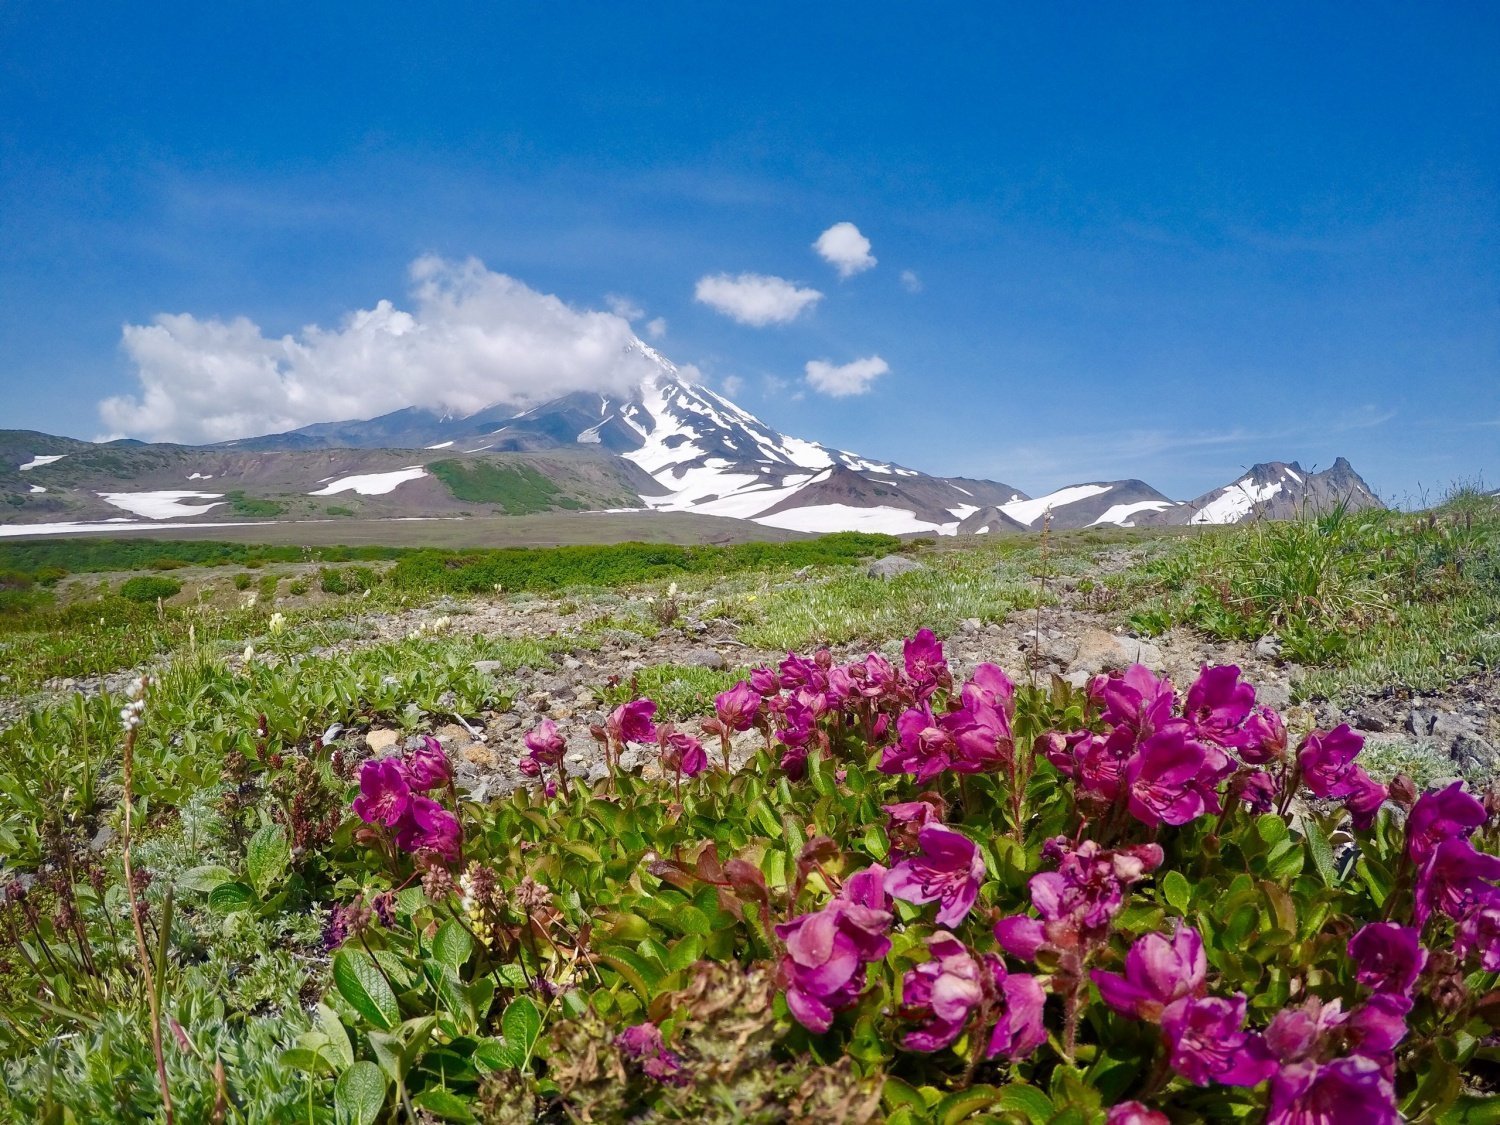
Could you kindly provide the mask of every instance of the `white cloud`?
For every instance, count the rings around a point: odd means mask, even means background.
[[[653,340],[659,340],[666,336],[667,330],[667,321],[661,317],[656,317],[646,323],[645,327],[648,334]]]
[[[821,299],[823,293],[810,288],[801,288],[784,278],[750,273],[743,273],[733,277],[723,273],[700,278],[695,289],[695,299],[741,323],[757,327],[790,322]]]
[[[730,375],[725,377],[721,381],[721,388],[724,395],[730,398],[736,397],[744,388],[744,381],[739,375]]]
[[[874,267],[878,260],[870,254],[871,243],[852,222],[837,222],[821,234],[813,245],[818,254],[836,268],[841,278],[846,278]]]
[[[612,313],[629,321],[636,321],[645,315],[645,310],[627,296],[615,294],[608,294],[605,299],[606,305]]]
[[[821,360],[809,361],[805,366],[807,382],[816,392],[833,397],[844,397],[867,393],[876,378],[889,372],[889,365],[879,356],[869,356],[840,366]]]
[[[901,271],[900,280],[904,288],[911,293],[917,293],[922,291],[923,287],[923,283],[917,274],[909,269]]]
[[[188,314],[161,314],[148,325],[126,325],[121,345],[138,370],[139,393],[105,399],[98,408],[110,432],[157,440],[211,442],[296,428],[314,422],[368,417],[409,406],[468,413],[497,402],[522,406],[578,390],[623,391],[656,368],[633,344],[636,338],[625,318],[602,311],[580,310],[470,259],[458,262],[425,255],[410,267],[412,311],[403,311],[387,300],[349,315],[335,328],[307,326],[298,333],[271,339],[246,317],[200,319]]]

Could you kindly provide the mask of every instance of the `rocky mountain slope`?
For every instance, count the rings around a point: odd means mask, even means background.
[[[980,534],[1107,525],[1231,523],[1258,518],[1286,518],[1344,503],[1357,509],[1381,504],[1345,459],[1313,475],[1294,462],[1258,464],[1239,480],[1189,502],[1176,502],[1139,479],[1082,483],[1034,497],[1009,484],[981,479],[940,477],[778,432],[719,393],[685,379],[669,361],[639,341],[635,343],[657,372],[630,395],[570,394],[520,412],[497,405],[463,417],[412,408],[368,420],[321,424],[204,448],[119,442],[98,445],[23,431],[0,432],[0,524],[76,523],[84,521],[365,518],[515,513],[553,508],[667,511],[747,520],[778,529],[817,533],[842,530],[935,534]]]

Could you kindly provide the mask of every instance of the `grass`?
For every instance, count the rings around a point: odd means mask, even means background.
[[[1428,691],[1477,672],[1500,667],[1500,507],[1490,498],[1462,493],[1431,511],[1417,514],[1383,511],[1351,513],[1341,509],[1307,520],[1217,529],[1178,542],[1126,575],[1120,588],[1128,595],[1130,624],[1151,634],[1184,624],[1215,640],[1251,640],[1271,633],[1279,637],[1283,659],[1308,667],[1300,686],[1302,695],[1344,698],[1393,683]]]
[[[554,482],[536,470],[527,466],[508,466],[485,462],[472,463],[456,460],[443,460],[428,465],[430,472],[445,484],[455,499],[465,502],[498,505],[507,515],[524,515],[549,511],[556,507],[578,508],[583,506],[580,502],[565,495]]]

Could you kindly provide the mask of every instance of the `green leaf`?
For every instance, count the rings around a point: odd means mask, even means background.
[[[933,1108],[933,1120],[941,1125],[955,1125],[972,1117],[979,1112],[995,1104],[1002,1092],[993,1086],[981,1085],[947,1095]]]
[[[995,1108],[1022,1113],[1029,1121],[1039,1124],[1048,1121],[1054,1113],[1053,1103],[1040,1089],[1018,1082],[1014,1082],[1002,1088],[994,1103]]]
[[[441,926],[433,940],[432,951],[433,955],[438,962],[458,972],[467,960],[473,948],[472,938],[457,919],[450,919]]]
[[[337,1069],[324,1053],[304,1047],[294,1047],[281,1052],[280,1061],[282,1065],[314,1075],[333,1074]]]
[[[353,1049],[345,1027],[336,1012],[325,1004],[319,1003],[314,1010],[315,1022],[328,1041],[323,1051],[332,1061],[336,1070],[341,1071],[348,1068],[354,1061]]]
[[[1317,825],[1309,824],[1306,836],[1307,852],[1325,885],[1332,887],[1338,883],[1332,848],[1327,838]]]
[[[412,1098],[413,1105],[430,1113],[442,1120],[465,1122],[475,1122],[475,1118],[464,1101],[450,1091],[439,1087],[430,1087]]]
[[[487,1038],[479,1041],[472,1052],[471,1059],[476,1068],[482,1073],[488,1073],[499,1070],[512,1069],[520,1065],[520,1059],[509,1045],[497,1038]]]
[[[512,1001],[505,1010],[502,1020],[502,1026],[507,1046],[521,1053],[523,1059],[529,1056],[541,1031],[542,1023],[541,1013],[530,999],[523,996]]]
[[[1266,845],[1274,846],[1287,838],[1289,834],[1288,826],[1283,818],[1273,813],[1266,813],[1258,818],[1255,825],[1257,834]]]
[[[342,948],[334,955],[332,968],[333,981],[341,996],[366,1019],[377,1028],[388,1031],[400,1023],[400,1014],[395,995],[378,968],[365,956]]]
[[[222,883],[213,889],[209,896],[209,907],[215,913],[225,915],[247,909],[255,902],[254,892],[245,884],[237,882]]]
[[[290,863],[291,853],[284,829],[278,823],[264,826],[251,837],[246,849],[246,875],[261,897],[265,897],[272,886],[282,877]]]
[[[1171,870],[1166,873],[1161,882],[1162,893],[1167,902],[1180,914],[1186,915],[1192,896],[1192,889],[1186,878],[1179,871]]]
[[[193,868],[183,874],[177,884],[187,890],[207,894],[222,884],[235,881],[233,870],[221,865],[206,865]]]
[[[339,1078],[335,1087],[335,1109],[338,1120],[349,1125],[373,1125],[385,1105],[386,1079],[379,1067],[369,1061],[359,1061],[347,1068]]]
[[[908,1083],[894,1076],[888,1076],[885,1081],[882,1090],[882,1099],[887,1110],[892,1111],[902,1107],[908,1107],[913,1110],[925,1112],[926,1104],[919,1092]]]

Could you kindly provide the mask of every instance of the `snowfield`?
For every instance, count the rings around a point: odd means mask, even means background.
[[[161,520],[201,515],[222,504],[222,494],[191,491],[162,490],[142,492],[115,492],[98,494],[106,503],[147,519]],[[193,500],[207,500],[212,502],[197,504],[185,502]]]
[[[338,479],[322,488],[308,494],[314,496],[330,496],[341,492],[352,491],[361,495],[387,495],[403,483],[428,475],[422,466],[413,466],[404,469],[381,473],[354,475]]]
[[[27,463],[18,466],[19,471],[27,471],[47,465],[58,461],[64,458],[66,454],[59,455],[42,455],[34,456],[32,460]]]
[[[1210,524],[1226,524],[1239,522],[1254,509],[1256,505],[1270,499],[1282,490],[1284,483],[1280,481],[1262,486],[1253,485],[1248,478],[1223,489],[1219,495],[1191,517],[1190,523],[1197,525]]]

